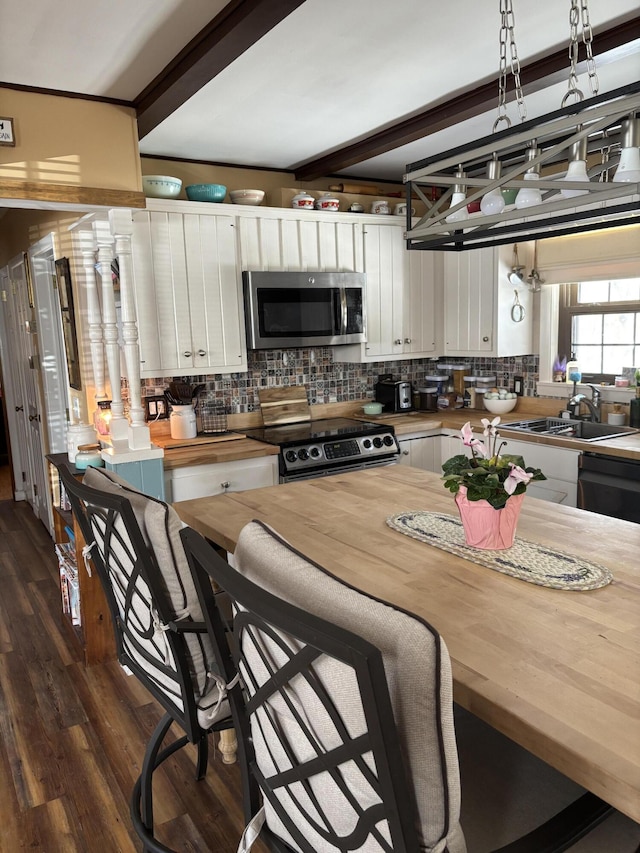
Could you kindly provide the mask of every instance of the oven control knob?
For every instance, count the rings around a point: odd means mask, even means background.
[[[373,439],[373,443],[376,448],[381,448],[383,445],[383,441],[381,437],[378,436]]]
[[[383,440],[384,444],[384,445],[389,447],[393,445],[394,443],[393,437],[389,435],[385,435]]]
[[[309,456],[309,452],[306,448],[302,448],[298,453],[298,456],[300,460],[308,460]]]
[[[320,456],[320,452],[319,448],[315,447],[312,447],[310,451],[310,456],[315,459],[316,459]]]
[[[370,449],[372,445],[371,439],[367,438],[366,437],[363,441],[363,447],[366,449]]]
[[[293,462],[297,460],[297,456],[296,452],[292,450],[288,450],[285,455],[285,459],[289,462]]]

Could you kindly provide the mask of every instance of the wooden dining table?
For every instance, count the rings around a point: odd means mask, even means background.
[[[182,520],[231,553],[243,526],[255,517],[269,524],[299,550],[338,577],[372,595],[415,613],[435,626],[445,640],[452,659],[455,698],[456,702],[640,824],[640,525],[525,497],[517,532],[518,537],[609,567],[614,580],[602,588],[585,591],[547,588],[499,572],[400,533],[386,525],[387,518],[408,510],[426,510],[456,515],[455,503],[437,474],[397,465],[175,503]]]

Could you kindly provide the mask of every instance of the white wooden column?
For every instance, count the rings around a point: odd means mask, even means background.
[[[98,248],[98,267],[101,279],[102,313],[104,347],[112,396],[110,430],[112,441],[115,447],[118,442],[128,442],[128,421],[125,416],[121,390],[120,348],[118,341],[117,319],[112,278],[111,263],[114,256],[114,239],[110,231],[109,223],[105,221],[94,221],[93,226]]]
[[[88,329],[94,385],[94,396],[97,408],[98,402],[108,400],[105,385],[105,370],[103,340],[102,319],[95,266],[96,260],[96,242],[93,230],[90,226],[78,232],[78,237],[84,273],[88,315]]]
[[[129,386],[129,410],[130,422],[128,432],[128,447],[133,450],[147,449],[151,447],[150,431],[145,421],[145,413],[141,400],[140,357],[136,310],[133,289],[132,244],[133,224],[131,212],[125,209],[109,210],[109,219],[111,231],[115,239],[115,252],[119,266],[122,328],[123,349]]]

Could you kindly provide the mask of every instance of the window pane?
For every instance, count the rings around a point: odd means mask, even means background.
[[[630,345],[628,346],[603,346],[603,373],[620,374],[623,366],[632,363],[634,346]]]
[[[611,282],[610,297],[610,301],[631,301],[640,299],[640,279],[624,279]]]
[[[578,346],[582,344],[600,344],[602,341],[602,328],[604,315],[600,314],[591,314],[587,315],[579,315],[574,317],[572,339],[574,346]]]
[[[591,373],[603,373],[601,361],[602,353],[602,346],[575,346],[575,352],[580,370],[583,375]]]
[[[577,298],[579,303],[606,302],[609,300],[609,281],[595,281],[593,282],[583,282],[578,285],[578,296]]]
[[[634,315],[624,314],[609,314],[604,316],[603,331],[603,343],[608,344],[618,343],[619,344],[625,344],[633,342],[634,334]]]
[[[635,342],[640,344],[640,313],[638,313],[634,315],[635,317]]]

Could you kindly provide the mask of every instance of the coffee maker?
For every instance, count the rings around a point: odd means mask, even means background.
[[[412,410],[412,387],[410,382],[406,381],[393,379],[392,374],[385,374],[378,377],[378,382],[374,385],[375,400],[383,404],[383,411],[390,413],[404,413]]]

